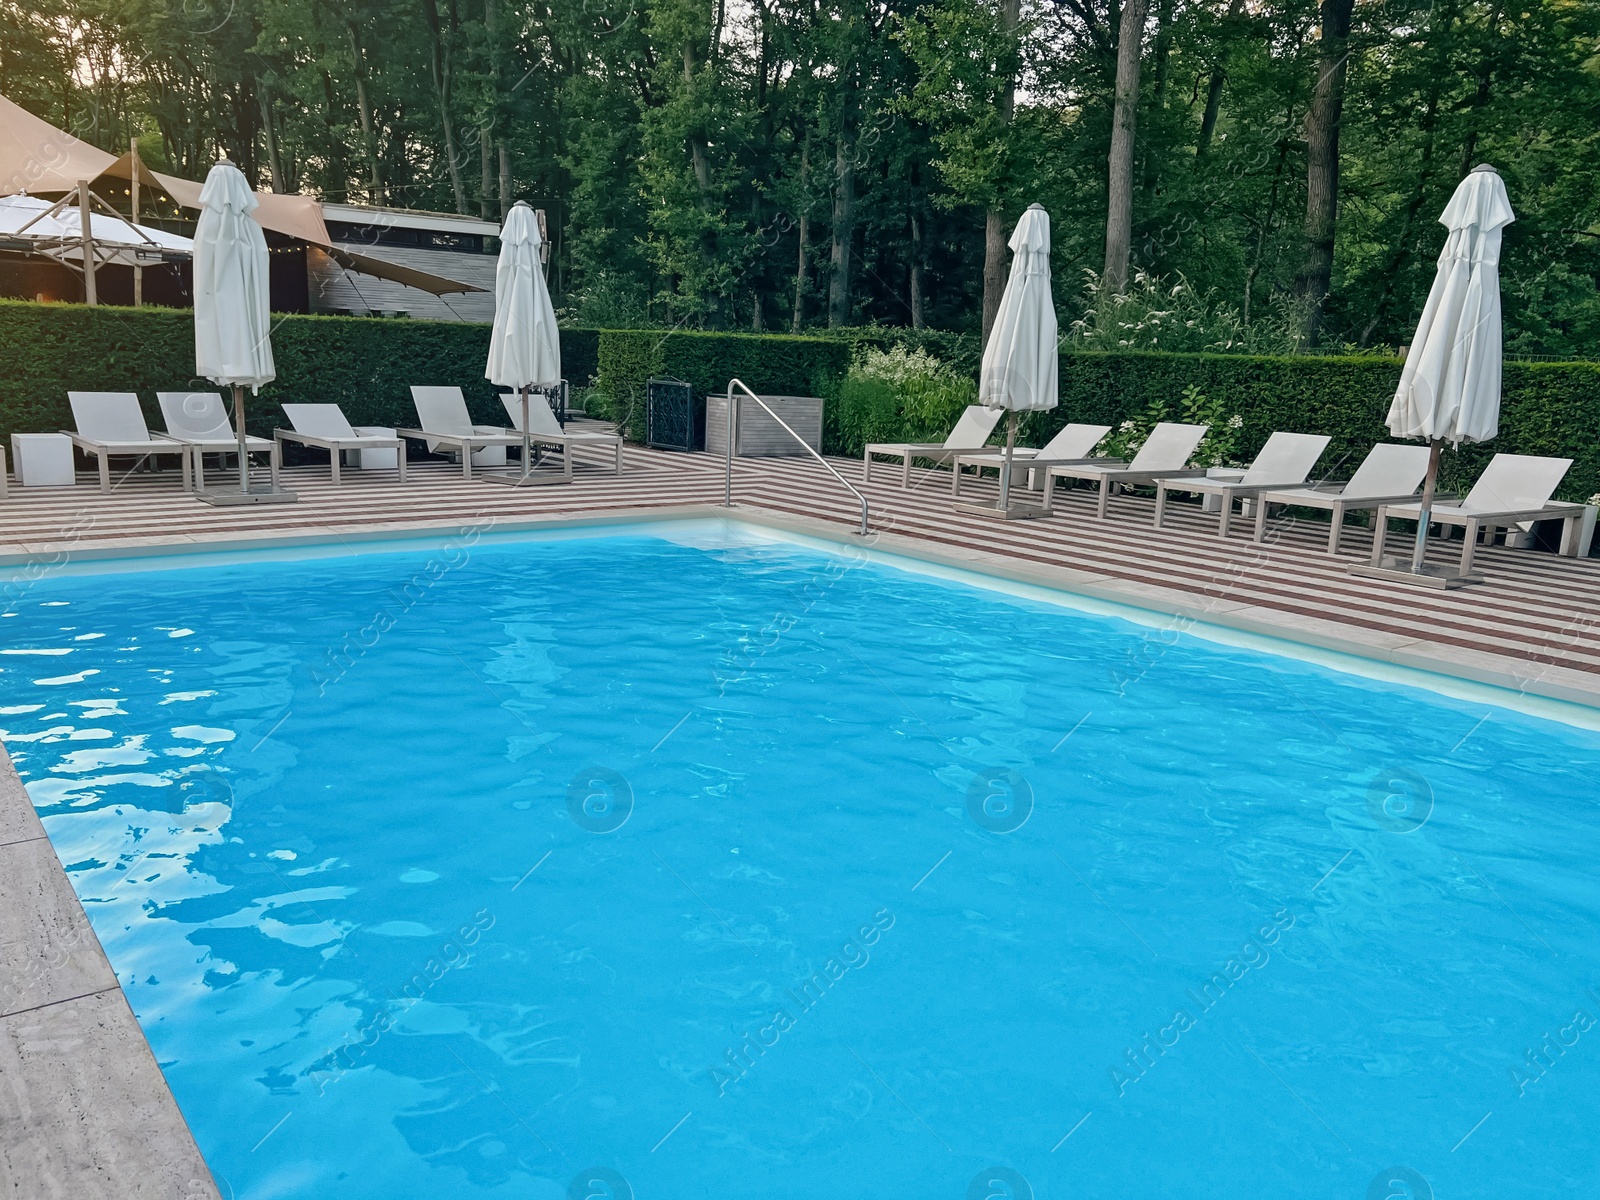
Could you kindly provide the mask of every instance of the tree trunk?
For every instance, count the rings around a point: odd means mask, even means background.
[[[265,80],[258,80],[256,92],[261,114],[269,171],[271,191],[275,193],[283,193],[286,189],[283,169],[279,153],[274,125],[269,86]]]
[[[689,132],[688,141],[692,168],[703,212],[709,217],[715,213],[712,191],[712,175],[709,158],[709,140],[704,131],[697,129]],[[709,223],[700,238],[699,255],[703,270],[709,273],[716,260],[718,250],[716,233]],[[708,290],[701,298],[705,307],[707,327],[720,330],[726,323],[720,295]],[[682,47],[683,74],[686,89],[692,89],[697,68],[694,45],[686,39]]]
[[[447,45],[445,32],[442,27],[436,0],[422,0],[430,35],[429,69],[440,117],[444,149],[456,213],[469,216],[466,193],[450,107],[453,67],[451,59],[451,48]]]
[[[1108,169],[1108,194],[1104,265],[1101,277],[1102,296],[1123,294],[1127,288],[1131,242],[1133,163],[1143,33],[1149,0],[1128,0],[1122,9],[1119,29],[1113,123]]]
[[[500,218],[503,222],[508,216],[512,203],[513,182],[510,155],[503,139],[497,143],[499,173],[499,202]]]
[[[913,213],[911,220],[911,238],[912,248],[909,275],[909,300],[912,328],[919,330],[926,327],[925,312],[925,258],[923,221],[920,213]]]
[[[832,215],[832,243],[831,247],[828,322],[830,328],[848,325],[851,314],[851,256],[853,243],[855,216],[855,150],[853,142],[845,132],[841,132],[836,145],[835,184]]]
[[[986,213],[981,340],[985,345],[997,315],[1006,280],[1006,242],[1003,211],[997,195],[996,202]],[[1008,39],[1015,38],[1020,19],[1020,0],[1001,0],[999,15],[1001,29]],[[998,101],[998,114],[1003,125],[1009,125],[1014,115],[1016,80],[1014,70],[1006,79]]]
[[[798,334],[802,331],[804,312],[804,294],[808,276],[809,198],[806,191],[809,172],[810,135],[808,131],[803,140],[800,170],[800,195],[797,231],[798,241],[796,270],[791,328],[793,333]]]
[[[363,137],[363,144],[371,174],[371,204],[383,205],[385,192],[382,181],[377,141],[366,83],[367,70],[356,26],[348,21],[346,26],[351,46],[354,66],[353,70]]]
[[[481,220],[488,221],[492,219],[495,200],[495,174],[491,143],[491,132],[489,124],[485,122],[479,129],[480,169],[480,197],[479,206]]]
[[[1220,111],[1220,104],[1226,80],[1225,58],[1220,57],[1213,68],[1208,87],[1206,102],[1196,146],[1196,166],[1197,170],[1209,153]],[[1243,0],[1230,0],[1226,21],[1231,24],[1243,13]]]
[[[335,194],[341,200],[348,200],[349,170],[344,139],[338,127],[338,116],[339,108],[331,75],[325,68],[321,73],[323,84],[325,105],[324,120],[324,133],[329,149],[328,172],[334,183]]]
[[[983,296],[981,344],[985,346],[996,319],[1007,276],[1006,252],[1007,240],[1003,216],[999,210],[991,209],[986,213],[985,232],[985,251],[983,271]]]
[[[1339,171],[1339,138],[1353,0],[1321,0],[1322,25],[1317,78],[1305,124],[1308,163],[1304,258],[1295,291],[1306,306],[1304,333],[1307,346],[1317,345],[1330,284],[1334,253]]]

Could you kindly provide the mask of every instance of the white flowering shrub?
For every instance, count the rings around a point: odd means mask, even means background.
[[[923,349],[909,350],[902,345],[886,350],[868,347],[859,353],[845,382],[845,388],[859,394],[872,394],[894,402],[914,432],[910,436],[941,441],[965,407],[976,402],[977,392],[976,382],[956,372]]]

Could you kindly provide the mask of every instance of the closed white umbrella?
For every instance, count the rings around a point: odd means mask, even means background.
[[[1435,494],[1440,452],[1444,443],[1481,442],[1496,437],[1501,399],[1502,357],[1501,303],[1498,270],[1504,226],[1515,220],[1502,179],[1490,165],[1479,165],[1463,179],[1439,220],[1450,231],[1386,422],[1394,436],[1429,440],[1431,449],[1411,567],[1412,573],[1421,573],[1429,519]]]
[[[555,315],[544,277],[541,253],[542,240],[535,213],[524,201],[513,205],[503,224],[495,284],[495,314],[485,375],[492,383],[517,389],[521,397],[523,442],[521,476],[500,478],[502,482],[522,483],[531,476],[528,400],[530,387],[560,386],[561,372],[559,337]]]
[[[1001,473],[998,511],[1010,516],[1009,493],[1019,412],[1054,409],[1058,403],[1058,329],[1050,282],[1050,224],[1047,210],[1035,203],[1025,211],[1009,242],[1013,255],[1009,276],[982,360],[979,385],[979,402],[987,407],[1009,411],[1005,455]]]
[[[211,489],[197,491],[201,499],[224,504],[294,499],[294,494],[271,488],[250,492],[243,391],[246,386],[254,392],[276,377],[270,339],[269,258],[262,227],[249,215],[260,203],[240,171],[225,158],[211,168],[200,194],[201,211],[193,240],[193,273],[196,373],[217,384],[232,387],[240,473],[239,494]]]

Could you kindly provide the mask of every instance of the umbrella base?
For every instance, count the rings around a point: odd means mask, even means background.
[[[1442,590],[1485,582],[1484,576],[1473,573],[1464,574],[1457,570],[1425,562],[1419,572],[1413,570],[1409,559],[1385,557],[1380,566],[1361,564],[1349,566],[1349,573],[1356,576],[1413,584]]]
[[[266,485],[260,488],[252,487],[246,492],[236,488],[204,488],[193,493],[196,499],[215,506],[228,506],[295,502],[299,499],[295,493]]]
[[[570,483],[570,480],[561,475],[539,475],[532,473],[504,474],[492,474],[480,473],[475,478],[490,482],[513,486],[544,486]]]
[[[1052,515],[1039,505],[1013,503],[1002,509],[997,502],[962,502],[955,505],[956,511],[966,514],[993,517],[1005,520],[1020,520],[1044,518]]]

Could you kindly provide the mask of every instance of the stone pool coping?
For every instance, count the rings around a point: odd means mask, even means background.
[[[9,757],[0,745],[0,945],[0,1100],[0,1194],[34,1197],[191,1200],[221,1196]],[[875,553],[1135,609],[1166,634],[1208,627],[1262,637],[1600,711],[1600,675],[1279,611],[1240,600],[1218,598],[889,533],[849,536],[836,523],[759,508],[694,505],[494,520],[494,535],[711,520],[767,529],[777,534]],[[457,520],[309,525],[300,529],[243,535],[110,538],[92,544],[43,544],[0,556],[0,568],[33,566],[57,551],[74,565],[177,555],[329,547],[445,536],[472,528]]]
[[[0,1194],[33,1200],[219,1200],[219,1191],[6,751],[0,746],[0,979]]]

